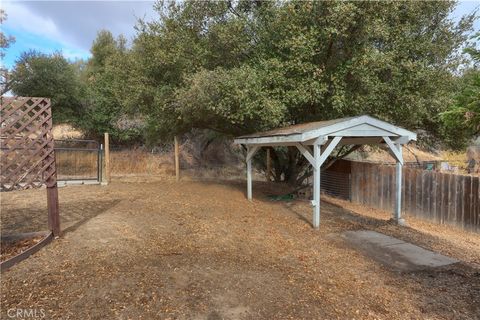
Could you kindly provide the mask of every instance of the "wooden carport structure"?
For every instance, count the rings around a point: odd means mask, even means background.
[[[404,223],[401,213],[402,167],[403,163],[402,146],[412,140],[416,140],[416,134],[412,132],[366,115],[294,125],[278,129],[238,137],[233,142],[245,145],[247,149],[246,161],[247,165],[247,198],[252,201],[252,158],[260,147],[295,146],[299,150],[312,166],[314,174],[312,207],[313,205],[313,228],[319,228],[320,222],[320,173],[322,165],[337,146],[348,145],[387,145],[391,154],[396,161],[396,182],[394,220],[400,224]]]

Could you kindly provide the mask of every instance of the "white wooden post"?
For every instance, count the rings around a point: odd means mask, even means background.
[[[406,224],[404,220],[401,216],[401,212],[402,208],[401,209],[402,191],[402,163],[398,160],[397,159],[396,166],[396,191],[395,189],[396,197],[395,204],[394,219],[398,224],[402,225]],[[394,145],[397,149],[400,156],[402,156],[402,147],[400,144]]]
[[[393,143],[389,137],[385,136],[383,138],[386,143],[390,149],[393,156],[396,160],[396,178],[395,199],[395,203],[394,207],[393,220],[400,225],[405,225],[405,221],[401,216],[401,208],[402,186],[402,168],[403,162],[402,147],[402,143]]]
[[[248,200],[252,201],[252,159],[259,147],[255,146],[251,147],[247,145],[247,154],[246,158],[247,166],[247,196]]]
[[[252,201],[252,162],[251,158],[248,158],[247,161],[247,196],[248,200]]]
[[[314,178],[313,191],[314,195],[313,206],[314,206],[313,211],[313,227],[318,230],[320,223],[320,173],[321,167],[320,162],[321,150],[321,146],[318,144],[314,144],[313,147],[314,151],[314,155],[315,165],[313,166],[314,172]]]

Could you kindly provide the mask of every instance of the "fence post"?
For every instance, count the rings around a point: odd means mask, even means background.
[[[176,136],[174,136],[174,144],[175,162],[175,169],[176,181],[179,181],[180,179],[180,175],[179,156],[179,148],[178,137]]]
[[[101,184],[102,184],[103,180],[103,144],[101,144],[99,145],[98,158],[98,179]]]
[[[106,183],[107,185],[110,181],[110,157],[109,138],[109,133],[105,133],[104,136],[105,142],[105,171]]]
[[[60,236],[60,223],[59,210],[58,193],[58,189],[56,181],[53,186],[47,186],[47,196],[48,218],[48,225],[54,236],[56,237]]]

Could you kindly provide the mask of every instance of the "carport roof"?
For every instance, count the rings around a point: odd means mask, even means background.
[[[407,143],[411,140],[416,140],[416,135],[415,133],[380,120],[367,115],[362,116],[342,118],[333,120],[313,122],[289,126],[282,128],[242,136],[235,138],[235,143],[242,144],[280,144],[297,143],[312,144],[314,140],[322,137],[326,140],[330,137],[342,137],[355,138],[351,141],[361,140],[358,138],[367,138],[375,144],[375,138],[389,137],[393,140],[398,140],[399,143]]]
[[[247,149],[246,159],[247,169],[247,198],[252,201],[252,159],[259,148],[266,146],[295,146],[313,167],[313,212],[312,225],[318,229],[320,222],[320,173],[322,165],[337,146],[346,145],[377,144],[386,143],[392,155],[396,160],[396,172],[395,211],[394,218],[399,224],[403,223],[401,216],[401,195],[402,175],[401,168],[403,163],[402,146],[412,140],[416,140],[416,134],[412,132],[366,115],[362,116],[325,121],[315,122],[291,126],[275,130],[238,137],[234,143],[246,145]],[[311,149],[309,145],[313,145],[313,154]]]

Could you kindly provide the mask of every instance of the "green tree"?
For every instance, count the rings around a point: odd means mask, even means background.
[[[187,131],[193,128],[210,128],[231,136],[291,124],[363,114],[369,114],[413,130],[421,128],[438,135],[440,128],[439,114],[451,103],[451,91],[454,87],[454,72],[463,61],[459,50],[465,41],[474,19],[473,15],[466,16],[457,24],[448,17],[455,6],[455,2],[321,2],[317,1],[257,2],[245,1],[229,2],[187,2],[157,2],[158,21],[138,24],[138,33],[131,52],[130,78],[124,89],[130,95],[123,100],[126,109],[144,113],[148,117],[150,136],[157,136]],[[294,150],[279,149],[278,162],[288,158],[288,164],[278,164],[290,182],[296,181],[297,174],[292,172],[304,159]]]
[[[22,54],[16,63],[11,75],[11,88],[16,95],[27,96],[38,96],[51,98],[52,105],[53,121],[58,122],[73,121],[79,117],[83,111],[81,100],[82,85],[74,66],[65,59],[60,52],[49,55],[34,51],[29,51]]]
[[[230,69],[218,68],[211,71],[201,70],[186,79],[185,86],[177,90],[175,100],[176,112],[183,123],[193,127],[210,129],[219,132],[235,135],[277,127],[283,123],[285,119],[286,107],[283,103],[274,89],[268,91],[269,75],[248,65]]]
[[[474,42],[473,45],[465,50],[471,57],[471,67],[466,70],[458,80],[458,90],[454,97],[454,101],[450,108],[441,114],[444,126],[444,133],[447,144],[454,149],[463,149],[473,137],[480,135],[480,51],[476,46],[478,42]],[[477,33],[474,38],[480,43],[480,33]]]
[[[6,54],[6,50],[10,47],[11,44],[15,42],[15,38],[11,35],[7,35],[0,29],[0,58],[2,62]],[[2,95],[10,90],[10,79],[9,70],[2,65],[0,68],[0,89]],[[3,24],[8,17],[4,9],[0,9],[0,25],[4,25]]]
[[[180,112],[176,107],[176,90],[182,88],[187,79],[198,71],[223,67],[227,69],[240,66],[251,58],[249,50],[252,46],[250,35],[243,29],[245,22],[238,18],[233,19],[232,7],[228,2],[204,1],[179,3],[171,2],[155,4],[160,20],[148,23],[141,21],[137,26],[138,34],[122,68],[130,73],[128,79],[118,91],[118,96],[121,96],[124,109],[131,113],[143,113],[147,122],[147,139],[153,143],[166,136],[170,136],[175,133],[188,131],[195,126],[182,119]]]
[[[79,121],[78,125],[88,132],[89,135],[96,137],[102,136],[104,132],[109,132],[114,140],[125,141],[135,139],[139,136],[139,131],[137,126],[133,125],[118,124],[126,113],[121,98],[125,89],[125,84],[128,80],[128,69],[126,69],[126,63],[129,58],[126,48],[126,40],[121,36],[115,39],[109,31],[103,30],[97,33],[97,37],[93,43],[91,50],[92,56],[89,60],[85,68],[83,77],[86,82],[87,92],[86,109],[84,117]]]

